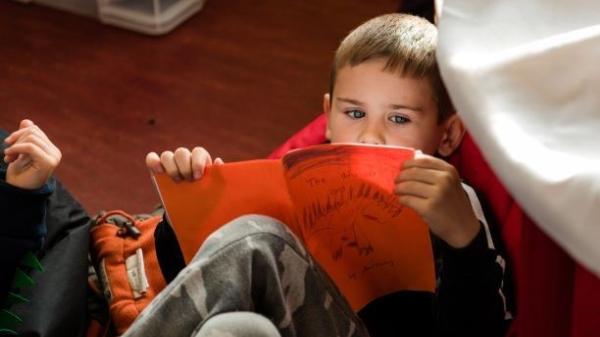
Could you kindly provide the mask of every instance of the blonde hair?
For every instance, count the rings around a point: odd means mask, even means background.
[[[347,65],[355,66],[372,59],[383,58],[387,60],[384,70],[398,73],[403,76],[408,76],[416,78],[427,78],[431,83],[438,109],[438,122],[443,121],[454,112],[453,108],[440,76],[435,56],[437,44],[437,28],[430,22],[422,18],[405,14],[387,14],[369,20],[352,31],[341,43],[336,52],[330,78],[329,92],[332,98],[338,70]]]

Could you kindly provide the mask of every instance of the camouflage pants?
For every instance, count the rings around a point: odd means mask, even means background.
[[[310,336],[369,336],[363,324],[323,270],[315,263],[299,241],[284,225],[269,217],[254,215],[239,218],[224,226],[209,237],[189,264],[144,311],[124,336],[220,336],[277,336],[276,331],[283,337]],[[227,314],[238,313],[232,317]],[[269,320],[260,320],[261,316]]]

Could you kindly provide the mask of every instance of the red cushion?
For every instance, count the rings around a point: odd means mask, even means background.
[[[269,158],[280,158],[285,154],[291,150],[313,145],[321,144],[326,142],[325,134],[326,122],[325,114],[321,114],[314,120],[287,140],[286,142],[277,148],[274,152],[269,155]]]
[[[543,336],[548,337],[582,337],[600,334],[600,279],[575,263],[567,254],[543,233],[521,209],[496,176],[482,155],[472,138],[467,134],[459,148],[449,160],[457,169],[466,182],[480,192],[487,201],[498,222],[515,276],[518,313],[509,335],[521,337]],[[326,122],[325,116],[321,115],[293,136],[271,154],[269,158],[279,158],[290,150],[307,146],[324,143]]]

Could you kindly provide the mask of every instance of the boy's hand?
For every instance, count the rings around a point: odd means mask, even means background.
[[[48,180],[60,162],[62,155],[60,150],[51,142],[43,131],[30,120],[23,120],[20,124],[19,129],[7,137],[4,141],[8,146],[4,152],[4,161],[8,163],[6,178],[6,182],[11,185],[24,189],[29,189],[31,190],[41,188]]]
[[[428,155],[418,154],[412,159],[405,162],[401,171],[395,181],[395,192],[399,197],[400,203],[415,210],[429,226],[431,231],[451,246],[455,248],[461,248],[467,246],[475,237],[480,229],[480,224],[473,211],[468,197],[462,187],[458,173],[453,166],[440,159]]]
[[[149,170],[154,174],[163,173],[167,173],[174,181],[179,182],[183,180],[190,181],[200,179],[203,175],[206,167],[213,165],[221,165],[225,162],[220,158],[216,158],[213,162],[209,153],[203,147],[196,147],[191,151],[186,148],[180,147],[175,152],[167,151],[162,152],[160,156],[155,152],[148,153],[146,157],[146,164]]]

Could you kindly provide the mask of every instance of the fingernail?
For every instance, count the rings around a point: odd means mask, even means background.
[[[200,171],[194,171],[193,175],[194,179],[200,179],[202,176],[202,172]]]

